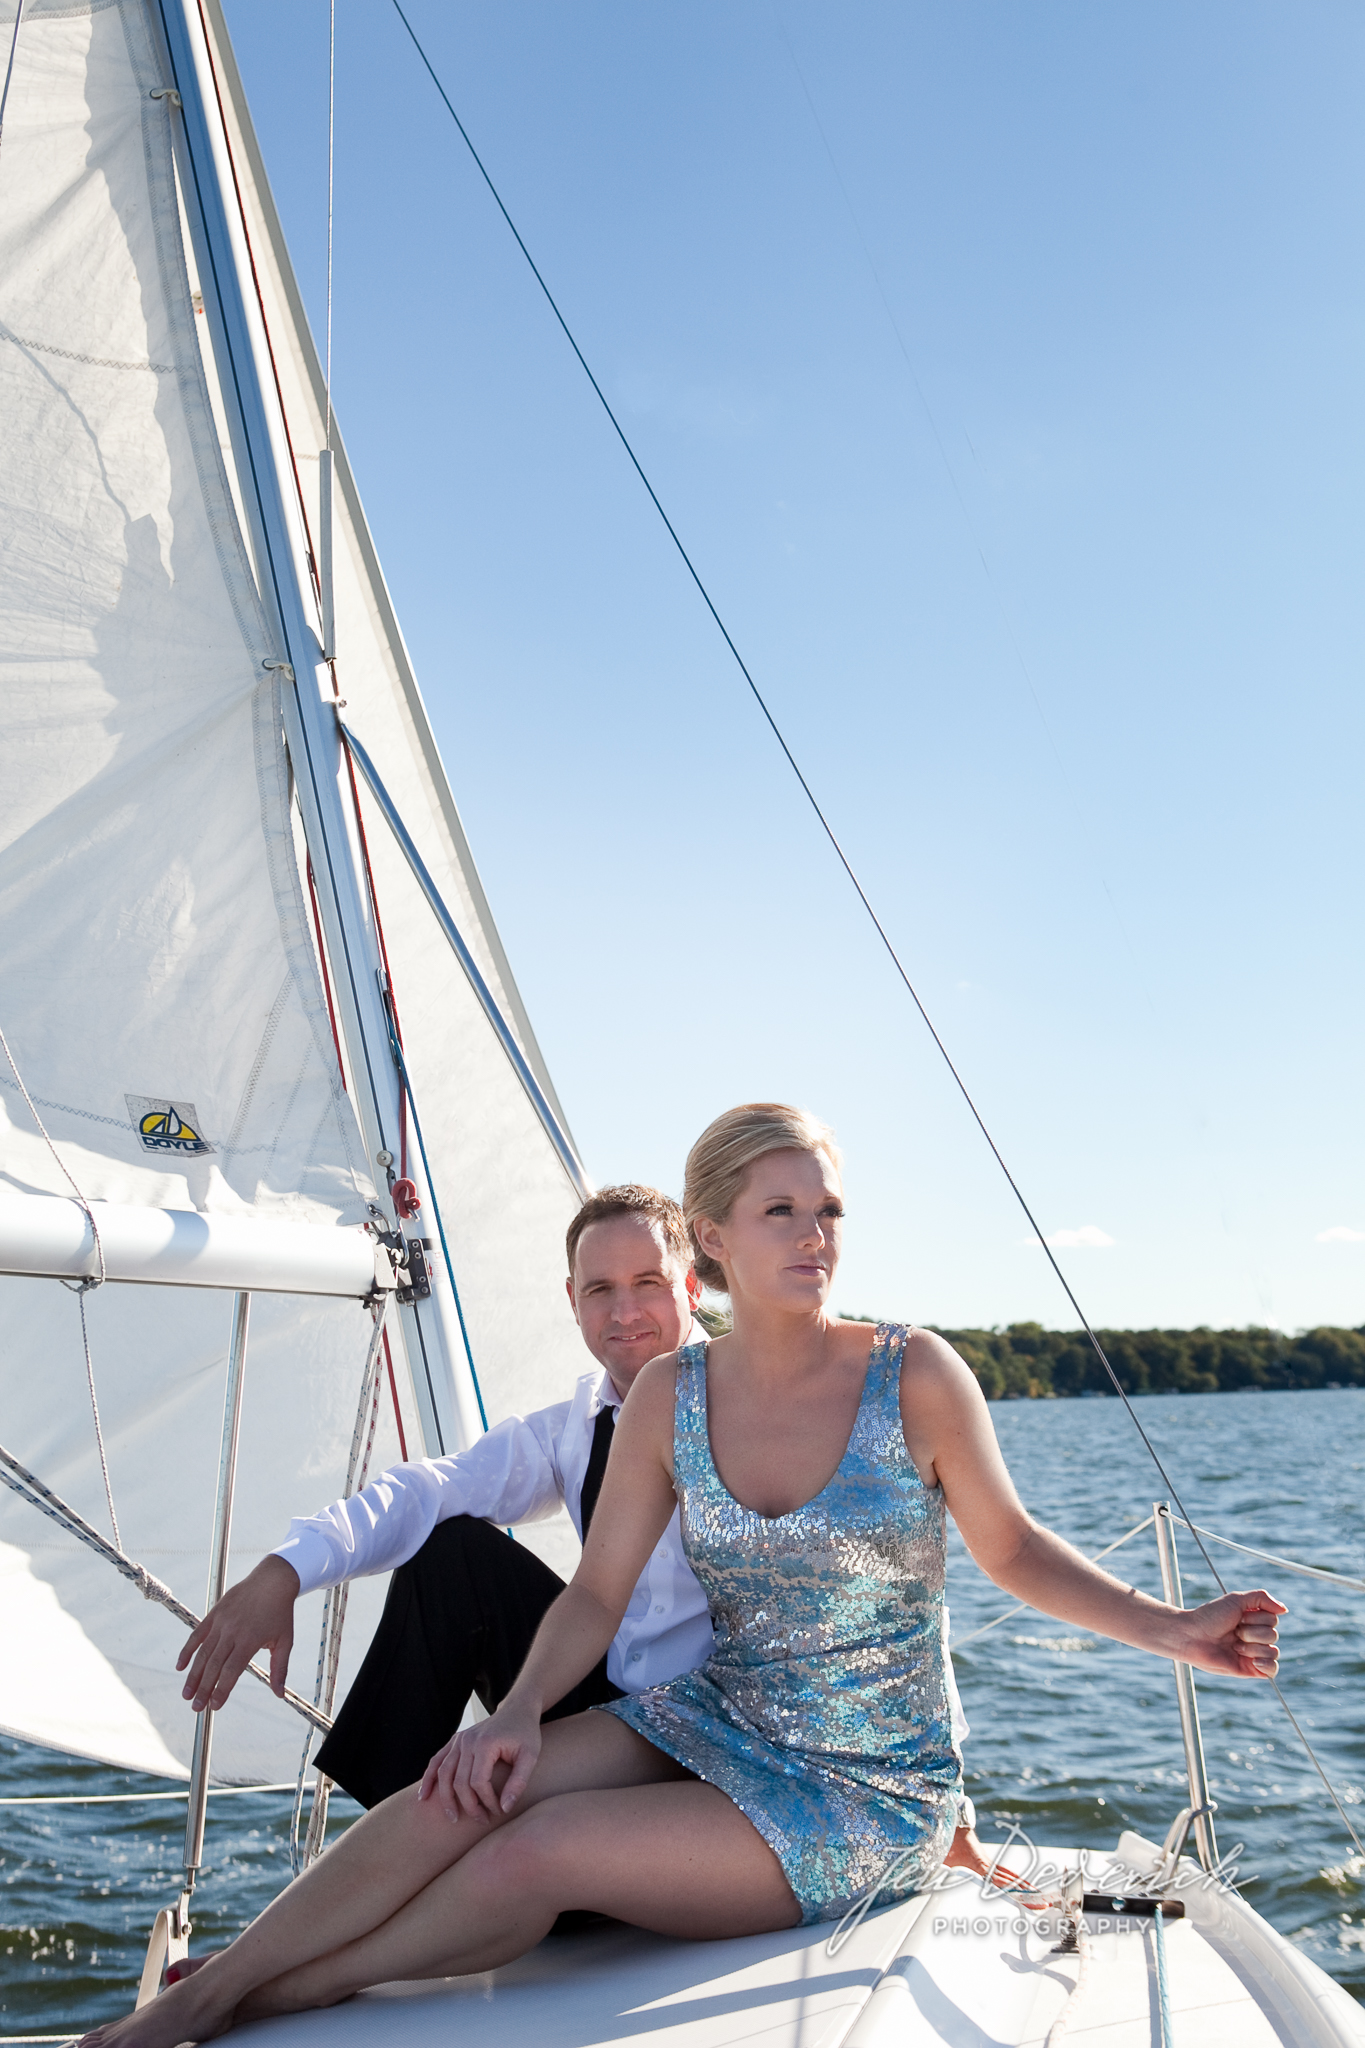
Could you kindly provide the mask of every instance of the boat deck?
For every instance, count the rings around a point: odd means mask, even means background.
[[[1075,1989],[1082,1958],[1057,1952],[1058,1916],[1025,1914],[1009,1899],[984,1900],[969,1883],[870,1915],[837,1945],[828,1926],[715,1943],[681,1943],[614,1926],[550,1939],[513,1965],[478,1976],[376,1988],[337,2008],[259,2024],[249,2031],[254,2048],[373,2048],[401,2037],[405,2048],[607,2048],[933,2048],[1041,2048]],[[1165,1947],[1173,2048],[1365,2048],[1365,2011],[1236,1897],[1203,1887],[1187,1865],[1186,1917],[1166,1924]],[[1091,1914],[1083,1989],[1066,2020],[1065,2041],[1094,2048],[1160,2048],[1162,2039],[1154,1928],[1151,1918]],[[1131,1863],[1156,1856],[1152,1846],[1126,1835],[1119,1847]],[[1075,1849],[1042,1852],[1060,1865],[1077,1862]],[[1088,1860],[1097,1872],[1109,1858],[1100,1852]]]

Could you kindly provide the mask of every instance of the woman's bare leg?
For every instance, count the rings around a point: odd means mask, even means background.
[[[494,1832],[369,1934],[253,1990],[236,2010],[239,2021],[334,2003],[367,1985],[393,1980],[462,1975],[495,1968],[534,1947],[564,1908],[588,1908],[668,1935],[704,1939],[765,1932],[796,1924],[801,1914],[775,1854],[728,1798],[713,1786],[691,1779],[625,1789],[572,1792],[549,1798]]]
[[[210,2039],[230,2025],[237,2006],[259,1985],[357,1941],[388,1920],[444,1871],[508,1824],[501,1816],[450,1819],[436,1796],[420,1803],[412,1786],[375,1807],[343,1835],[302,1877],[285,1889],[230,1947],[211,1957],[190,1977],[171,1986],[144,2009],[84,2037],[90,2048],[174,2048],[177,2043]],[[543,1799],[592,1787],[620,1787],[683,1777],[681,1768],[612,1715],[587,1713],[546,1726],[541,1755],[518,1808],[518,1818]]]

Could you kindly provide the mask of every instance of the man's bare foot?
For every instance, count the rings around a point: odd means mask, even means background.
[[[77,2048],[181,2048],[181,2044],[209,2042],[233,2025],[235,2005],[215,1996],[211,1977],[206,1983],[197,1967],[191,1976],[172,1985],[145,2006],[118,2021],[103,2025],[82,2036]]]
[[[994,1863],[993,1859],[988,1857],[973,1829],[959,1826],[956,1831],[951,1845],[943,1860],[946,1867],[964,1868],[984,1877],[989,1873],[993,1885],[1002,1889],[1027,1888],[1027,1882],[1022,1876]],[[1020,1903],[1034,1910],[1043,1910],[1042,1905],[1021,1897]]]

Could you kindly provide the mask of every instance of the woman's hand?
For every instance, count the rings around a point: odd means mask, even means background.
[[[1287,1613],[1287,1608],[1263,1590],[1233,1592],[1180,1614],[1174,1622],[1172,1656],[1203,1670],[1251,1678],[1274,1679],[1278,1660],[1276,1617]]]
[[[459,1732],[431,1759],[418,1790],[420,1801],[437,1794],[450,1821],[485,1815],[502,1818],[511,1812],[529,1780],[540,1753],[542,1739],[538,1713],[508,1700],[491,1717],[470,1729]]]

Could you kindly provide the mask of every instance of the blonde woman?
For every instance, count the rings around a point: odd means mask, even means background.
[[[245,2019],[332,2003],[376,1982],[485,1971],[534,1946],[564,1908],[588,1908],[673,1936],[715,1939],[837,1918],[870,1894],[885,1904],[922,1886],[948,1849],[958,1811],[961,1761],[951,1746],[942,1643],[946,1511],[951,1511],[974,1558],[1008,1593],[1062,1620],[1206,1670],[1255,1678],[1274,1674],[1278,1603],[1261,1590],[1178,1611],[1118,1582],[1033,1521],[1018,1502],[972,1373],[944,1341],[914,1327],[841,1323],[828,1310],[844,1230],[840,1160],[830,1131],[802,1110],[751,1103],[716,1119],[688,1155],[684,1204],[702,1277],[731,1297],[731,1333],[647,1364],[627,1398],[579,1572],[546,1617],[513,1689],[493,1716],[434,1756],[421,1783],[376,1806],[230,1946],[138,2013],[85,2039],[162,2048],[210,2038]],[[601,1657],[677,1502],[689,1560],[707,1592],[717,1639],[708,1663],[668,1684],[545,1726],[540,1719]]]

